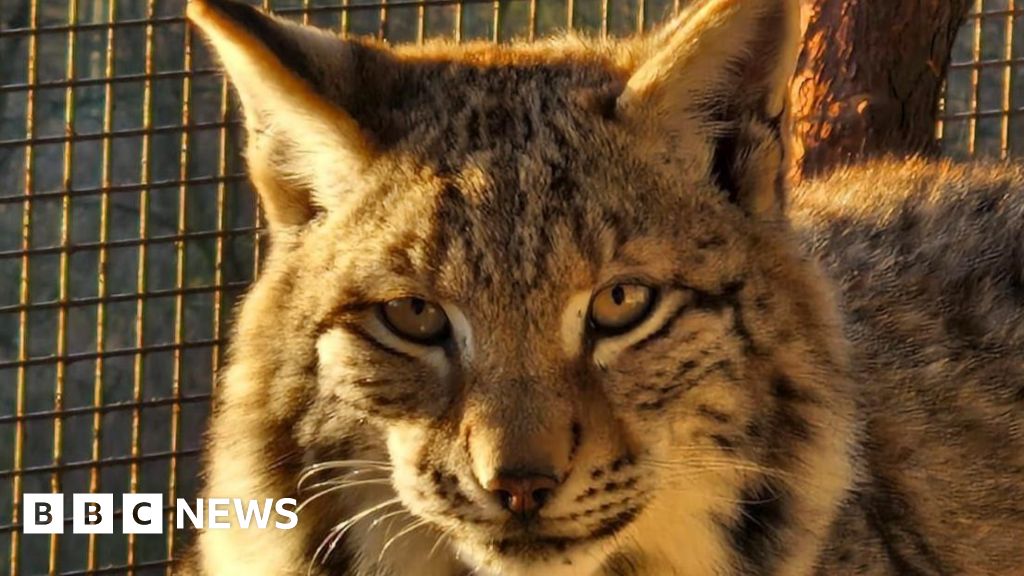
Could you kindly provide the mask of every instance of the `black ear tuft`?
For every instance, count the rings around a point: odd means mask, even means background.
[[[247,128],[247,159],[252,179],[258,190],[272,228],[305,224],[319,209],[330,209],[344,195],[346,186],[355,181],[376,154],[375,142],[346,107],[348,95],[361,89],[357,61],[368,49],[317,29],[298,25],[263,13],[247,5],[229,0],[191,0],[188,7],[188,17],[203,33],[217,54],[241,101]]]
[[[266,14],[247,4],[234,0],[204,0],[203,3],[244,29],[257,38],[291,71],[315,87],[319,84],[321,79],[314,73],[314,69],[311,65],[309,54],[303,51],[296,37],[279,23]]]

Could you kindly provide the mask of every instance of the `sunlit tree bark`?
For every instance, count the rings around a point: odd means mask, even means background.
[[[802,20],[805,30],[805,40],[791,89],[792,130],[790,140],[793,175],[797,180],[827,171],[834,167],[882,154],[932,154],[938,151],[934,136],[937,117],[937,103],[945,76],[953,42],[971,4],[971,0],[803,0]]]

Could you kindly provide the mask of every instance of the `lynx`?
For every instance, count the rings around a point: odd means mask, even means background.
[[[192,0],[187,13],[218,55],[245,109],[249,171],[264,207],[272,244],[263,272],[244,301],[215,406],[205,464],[206,497],[298,500],[296,528],[207,530],[180,571],[203,575],[779,575],[1024,575],[1024,172],[1017,167],[904,159],[882,160],[786,190],[785,96],[799,46],[797,0],[698,0],[653,34],[617,41],[573,37],[511,45],[429,43],[408,48],[340,38],[226,0]]]

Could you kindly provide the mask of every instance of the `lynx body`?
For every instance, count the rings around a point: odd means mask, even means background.
[[[1024,574],[1024,173],[1014,167],[895,161],[850,169],[794,190],[784,190],[783,98],[798,44],[796,0],[708,0],[697,2],[659,31],[641,39],[607,42],[568,38],[525,45],[432,45],[397,48],[336,38],[225,0],[193,0],[188,12],[219,54],[245,109],[249,167],[270,224],[272,246],[262,273],[242,307],[210,430],[206,462],[206,496],[297,499],[302,503],[296,529],[205,531],[182,570],[201,575],[663,575]]]

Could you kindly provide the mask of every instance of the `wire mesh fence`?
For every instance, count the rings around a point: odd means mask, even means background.
[[[954,45],[947,81],[946,95],[940,104],[942,114],[937,133],[947,154],[957,157],[980,156],[1002,158],[1018,157],[1024,153],[1024,48],[1024,21],[1019,0],[974,0],[971,12]]]
[[[0,0],[0,574],[156,574],[170,571],[169,559],[189,536],[173,530],[172,499],[193,496],[197,488],[198,452],[234,303],[259,270],[261,240],[259,208],[243,175],[236,103],[205,48],[184,23],[184,0]],[[623,35],[649,28],[680,7],[677,0],[283,0],[262,4],[283,15],[351,35],[373,35],[395,42],[420,42],[439,37],[501,41],[541,37],[569,27],[598,34]],[[973,12],[957,40],[937,134],[949,155],[1011,157],[1024,153],[1024,21],[1014,0],[976,0]],[[49,492],[160,492],[168,497],[164,535],[23,535],[20,508],[24,493]]]

